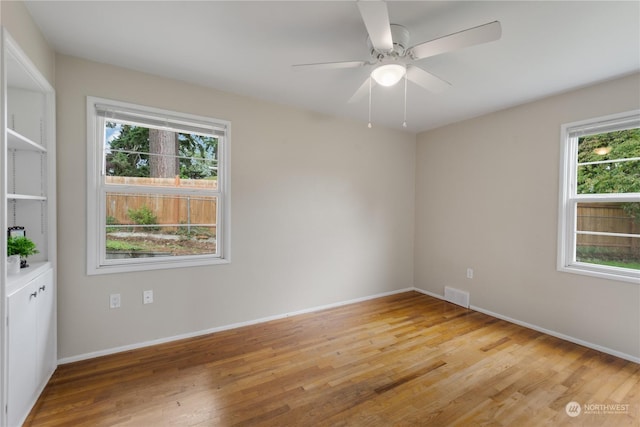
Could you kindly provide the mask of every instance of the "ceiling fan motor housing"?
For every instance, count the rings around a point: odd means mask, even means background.
[[[383,52],[376,50],[373,46],[369,37],[367,38],[367,42],[371,55],[376,61],[380,61],[388,57],[399,58],[404,57],[409,46],[410,32],[403,26],[395,24],[390,24],[390,26],[393,44],[393,49],[389,52]]]

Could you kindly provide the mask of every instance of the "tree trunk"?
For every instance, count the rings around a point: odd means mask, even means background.
[[[179,175],[178,142],[177,134],[175,132],[155,129],[149,129],[149,147],[150,157],[149,155],[150,176],[160,178],[171,178]]]

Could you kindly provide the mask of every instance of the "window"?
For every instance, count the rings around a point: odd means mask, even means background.
[[[606,117],[562,125],[561,187],[559,229],[558,270],[640,283],[640,110]]]
[[[87,98],[88,135],[87,207],[87,274],[96,274],[226,263],[230,261],[229,244],[229,122],[91,97]]]

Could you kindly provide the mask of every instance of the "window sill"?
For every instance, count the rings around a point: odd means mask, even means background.
[[[576,263],[566,266],[559,266],[558,271],[589,276],[604,279],[628,282],[636,284],[640,284],[640,271],[636,272],[632,270],[618,268],[584,263]]]
[[[122,263],[111,265],[103,265],[95,267],[89,267],[87,271],[87,275],[96,275],[121,273],[147,271],[154,270],[197,267],[230,264],[231,260],[222,258],[209,258],[173,260],[171,261],[164,260],[161,262],[146,262],[142,263],[138,262]]]

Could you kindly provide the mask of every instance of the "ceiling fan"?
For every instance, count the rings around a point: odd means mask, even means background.
[[[427,90],[438,93],[450,87],[450,83],[411,63],[414,61],[457,50],[467,47],[497,40],[501,37],[501,26],[499,21],[494,21],[411,46],[409,45],[410,37],[409,31],[403,26],[390,23],[387,6],[384,1],[368,0],[358,0],[357,4],[368,34],[368,43],[371,57],[369,61],[356,60],[351,61],[303,64],[293,65],[297,69],[329,69],[356,68],[366,66],[375,66],[370,75],[350,99],[349,102],[355,102],[368,92],[370,98],[372,85],[392,86],[405,78],[405,121],[402,126],[406,127],[406,81],[409,80]],[[369,102],[369,118],[371,114],[371,102]]]

